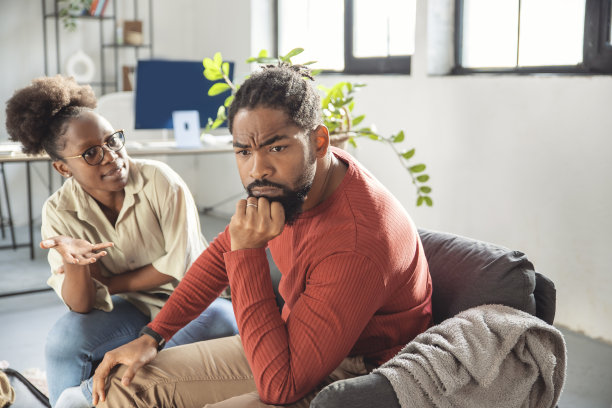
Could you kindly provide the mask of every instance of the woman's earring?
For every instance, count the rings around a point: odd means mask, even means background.
[[[68,178],[72,176],[72,174],[67,172],[67,173],[64,174],[64,177]]]

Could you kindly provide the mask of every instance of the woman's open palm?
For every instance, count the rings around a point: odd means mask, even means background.
[[[108,253],[103,249],[111,247],[115,244],[111,242],[93,244],[83,239],[78,239],[65,236],[57,236],[41,241],[40,247],[44,249],[55,249],[63,258],[65,263],[84,265],[93,263],[103,256],[104,256]]]

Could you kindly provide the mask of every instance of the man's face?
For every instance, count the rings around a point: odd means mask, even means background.
[[[238,168],[242,183],[250,196],[267,198],[271,201],[278,201],[284,206],[286,223],[290,225],[301,211],[304,202],[314,180],[316,160],[315,152],[311,144],[310,138],[306,133],[292,122],[283,110],[259,107],[251,110],[242,109],[237,112],[233,120],[233,143]]]

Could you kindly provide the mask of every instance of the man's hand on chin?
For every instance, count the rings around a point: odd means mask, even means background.
[[[232,217],[229,225],[229,229],[231,240],[231,250],[234,250],[265,247],[269,241],[281,234],[285,223],[285,216],[283,206],[278,202],[270,202],[266,197],[250,197],[237,202],[235,214]]]

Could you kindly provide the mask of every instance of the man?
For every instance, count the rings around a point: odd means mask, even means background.
[[[431,282],[424,253],[414,224],[396,199],[369,173],[346,152],[329,147],[328,129],[321,122],[318,94],[304,78],[303,67],[267,67],[247,79],[237,93],[227,115],[239,172],[249,197],[238,202],[229,225],[198,258],[157,317],[143,331],[143,336],[107,354],[94,376],[94,403],[105,401],[98,406],[256,407],[277,404],[306,407],[319,389],[332,381],[364,374],[392,357],[409,341],[429,326],[431,318]],[[202,311],[229,284],[232,290],[232,301],[241,336],[197,343],[156,353],[159,347],[187,322]],[[286,303],[280,313],[277,307],[265,251],[268,246],[282,275],[279,290]],[[107,380],[112,366],[125,364]]]

